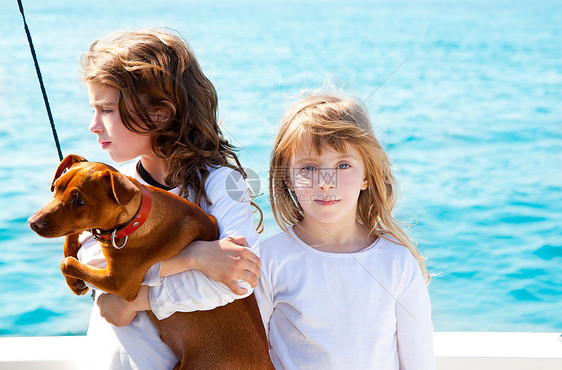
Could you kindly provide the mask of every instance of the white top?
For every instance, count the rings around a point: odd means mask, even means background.
[[[89,341],[92,356],[84,355],[84,369],[145,369],[150,370],[171,369],[178,361],[169,348],[160,340],[158,332],[145,312],[139,312],[131,324],[125,327],[115,327],[100,316],[98,305],[94,303],[87,336]],[[149,296],[151,308],[158,318],[163,319],[178,311],[186,312],[211,309],[231,302],[235,299],[247,296],[253,291],[249,283],[240,281],[240,286],[249,289],[246,295],[236,295],[225,285],[208,278],[199,271],[193,270],[163,278],[159,277],[159,262],[149,270],[143,284],[150,285]],[[219,226],[220,238],[231,236],[245,236],[251,251],[258,254],[258,236],[253,224],[253,217],[245,181],[239,173],[227,167],[216,168],[208,168],[210,173],[206,181],[205,188],[212,205],[208,206],[206,202],[201,201],[201,208],[207,213],[216,217]],[[106,262],[98,243],[88,233],[77,256],[81,262],[105,268]],[[130,163],[119,171],[134,178],[146,185],[136,170],[136,163]],[[170,191],[175,194],[179,194],[179,187]],[[100,295],[98,289],[96,296]]]
[[[268,337],[271,358],[277,369],[435,369],[430,301],[422,272],[416,260],[407,248],[379,237],[371,246],[354,253],[328,253],[317,250],[307,245],[297,237],[291,227],[287,232],[282,232],[260,243],[260,256],[262,267],[260,284],[256,289],[256,295]]]

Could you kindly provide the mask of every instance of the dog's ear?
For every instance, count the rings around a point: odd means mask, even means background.
[[[70,154],[62,160],[57,169],[53,180],[51,186],[51,192],[53,192],[55,188],[55,184],[57,180],[61,177],[65,170],[69,169],[71,167],[76,163],[82,162],[86,162],[88,161],[84,158],[78,155]]]
[[[110,197],[119,205],[124,205],[130,202],[133,198],[140,190],[124,175],[118,172],[116,172],[109,170],[105,170],[101,175],[104,180],[106,188]]]

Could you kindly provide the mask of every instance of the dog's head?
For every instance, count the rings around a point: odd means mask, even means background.
[[[29,218],[30,228],[41,236],[51,238],[77,233],[90,229],[110,229],[130,217],[131,208],[133,215],[139,205],[131,207],[130,203],[134,203],[132,199],[140,199],[141,190],[126,176],[120,173],[112,167],[102,163],[88,162],[82,157],[75,155],[68,155],[58,167],[50,189],[55,192],[54,199]]]

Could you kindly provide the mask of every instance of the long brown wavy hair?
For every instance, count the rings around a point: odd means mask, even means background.
[[[330,147],[339,152],[344,152],[347,144],[353,146],[362,156],[365,168],[365,176],[369,186],[359,194],[356,219],[360,224],[364,225],[372,236],[388,239],[389,234],[409,250],[416,259],[428,284],[430,280],[430,275],[425,265],[426,258],[422,256],[418,249],[392,215],[397,195],[397,184],[391,172],[391,164],[383,148],[375,137],[367,112],[359,101],[352,98],[343,98],[327,94],[312,94],[299,101],[289,109],[283,119],[273,146],[269,176],[270,202],[275,219],[281,228],[286,231],[289,226],[303,220],[304,212],[290,184],[290,173],[291,163],[296,148],[310,142],[313,150],[319,155],[324,147]]]
[[[186,198],[190,188],[194,193],[195,203],[199,204],[203,200],[210,204],[204,185],[209,173],[207,167],[230,167],[246,177],[235,152],[235,147],[224,139],[217,120],[218,97],[214,86],[202,71],[192,51],[185,40],[178,35],[154,29],[148,29],[131,32],[116,32],[93,42],[88,52],[83,55],[81,64],[83,81],[104,84],[118,89],[120,93],[118,107],[121,118],[126,128],[135,133],[152,136],[152,150],[158,156],[167,160],[170,166],[165,180],[168,186],[181,188],[181,196]],[[164,121],[161,117],[169,117]]]

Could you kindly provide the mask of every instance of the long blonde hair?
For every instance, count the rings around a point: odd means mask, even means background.
[[[392,215],[397,195],[397,185],[391,171],[391,164],[384,150],[374,135],[368,114],[361,103],[352,98],[343,98],[326,94],[314,94],[306,97],[291,107],[283,119],[273,146],[269,176],[270,202],[275,219],[281,228],[286,231],[289,226],[303,220],[304,213],[290,184],[290,168],[295,149],[304,143],[311,142],[313,148],[319,155],[324,147],[330,147],[339,152],[344,152],[346,145],[352,145],[362,156],[365,168],[365,174],[369,187],[361,192],[359,196],[356,219],[360,224],[364,225],[372,236],[386,238],[390,235],[409,250],[416,259],[428,284],[430,280],[430,275],[425,265],[425,259]]]
[[[204,186],[208,173],[207,167],[230,167],[246,177],[237,157],[234,146],[224,139],[217,121],[218,98],[213,84],[203,73],[192,51],[186,42],[178,35],[152,29],[130,32],[116,32],[93,42],[89,50],[82,58],[82,76],[84,81],[104,84],[118,89],[120,94],[118,108],[124,126],[131,131],[152,137],[152,150],[158,156],[167,160],[169,164],[165,185],[181,188],[181,196],[187,197],[189,187],[194,193],[195,203],[199,204],[203,200],[210,204]],[[164,122],[155,116],[155,112],[170,119]]]

